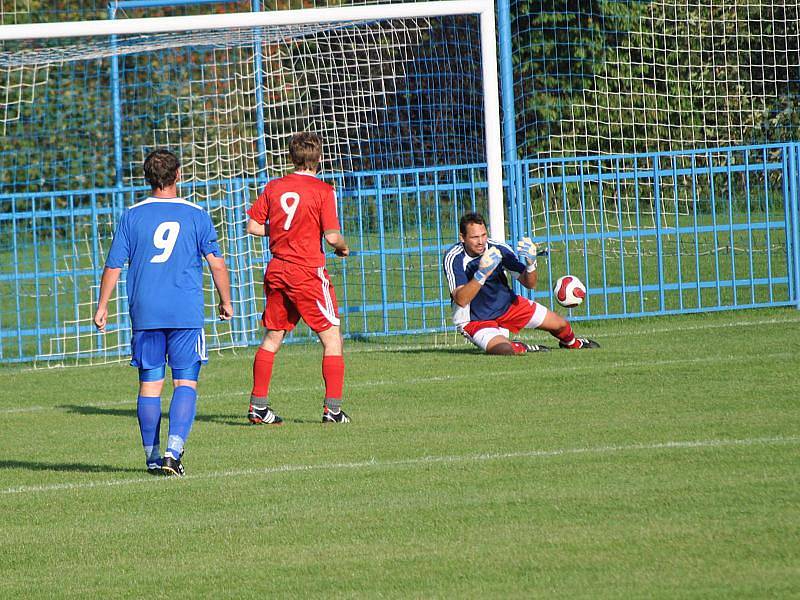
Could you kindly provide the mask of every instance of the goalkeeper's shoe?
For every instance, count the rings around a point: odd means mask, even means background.
[[[348,415],[343,411],[341,410],[335,413],[331,411],[326,405],[323,408],[322,423],[349,423],[350,419]]]
[[[273,412],[269,407],[259,408],[255,407],[251,404],[249,408],[248,417],[251,424],[276,425],[281,425],[283,422],[282,418]]]
[[[548,346],[537,344],[530,344],[516,340],[512,342],[513,345],[518,346],[524,348],[525,353],[544,352],[548,352],[552,349]]]
[[[570,349],[593,349],[600,348],[600,345],[596,342],[590,339],[586,338],[576,338],[576,341],[580,343],[580,345],[572,346],[568,346],[562,342],[558,342],[561,348]]]
[[[164,455],[163,462],[161,469],[164,475],[169,476],[183,477],[185,474],[185,470],[182,464],[181,458],[176,459],[169,455]]]

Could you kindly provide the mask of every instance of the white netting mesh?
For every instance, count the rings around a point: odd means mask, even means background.
[[[31,0],[2,0],[0,3],[0,24],[6,25],[15,24],[19,22],[27,22],[29,16],[31,12]]]
[[[614,30],[615,43],[607,43],[603,60],[598,60],[575,102],[564,108],[564,118],[554,123],[541,156],[619,155],[660,151],[731,146],[782,139],[791,134],[792,102],[789,92],[800,72],[800,31],[797,20],[798,3],[769,0],[739,0],[724,3],[690,0],[658,0],[639,4],[601,3],[606,31]],[[551,210],[544,198],[558,196],[571,186],[551,181],[548,194],[537,185],[531,205],[533,224],[542,229],[548,222],[562,232],[598,231],[674,225],[678,215],[688,215],[697,201],[707,201],[711,193],[709,181],[700,186],[698,198],[692,197],[691,188],[681,185],[679,193],[668,187],[662,198],[655,197],[655,168],[666,174],[674,169],[677,174],[669,180],[687,178],[687,170],[727,165],[728,153],[694,156],[657,157],[608,161],[565,163],[560,167],[566,180],[588,182],[571,188],[568,210]],[[542,176],[541,168],[532,164],[533,178]],[[629,176],[634,169],[647,178]]]
[[[600,153],[615,154],[723,146],[779,140],[785,100],[796,94],[800,67],[800,4],[795,0],[737,0],[726,2],[687,0],[658,0],[636,3],[599,2],[600,14],[586,15],[596,29],[596,39],[581,41],[589,53],[591,40],[604,50],[594,49],[596,58],[575,87],[574,101],[561,107],[563,117],[551,125],[548,142],[538,152],[569,156]],[[568,73],[556,73],[556,77],[566,77]]]
[[[1,185],[7,191],[86,187],[124,189],[79,198],[68,213],[83,212],[79,226],[62,224],[63,237],[50,252],[68,255],[69,275],[62,281],[72,294],[62,299],[69,310],[55,309],[55,332],[36,354],[46,360],[119,360],[127,351],[130,337],[123,285],[110,305],[110,333],[101,336],[92,331],[91,318],[97,291],[96,274],[101,268],[121,209],[146,193],[140,164],[153,148],[168,147],[181,156],[183,180],[180,193],[208,209],[217,227],[234,284],[235,324],[208,326],[209,347],[226,347],[252,343],[259,330],[259,314],[263,307],[261,282],[266,249],[262,241],[244,233],[245,211],[267,180],[288,171],[287,140],[298,130],[317,131],[326,142],[322,169],[325,176],[375,170],[484,162],[479,30],[477,17],[448,17],[432,19],[412,18],[309,26],[265,27],[197,33],[126,36],[70,42],[29,42],[0,51],[0,71],[17,74],[18,86],[6,85],[4,135],[33,160],[16,159]],[[382,293],[369,274],[376,269],[371,258],[356,274],[364,304]],[[119,122],[121,170],[115,177],[113,123]],[[213,314],[217,300],[207,276],[207,314]],[[378,240],[370,233],[360,240],[366,250]],[[343,198],[347,193],[344,174],[335,181]],[[118,65],[118,83],[113,79],[112,63]],[[348,217],[363,225],[361,214]],[[65,200],[51,197],[50,204],[57,205]]]

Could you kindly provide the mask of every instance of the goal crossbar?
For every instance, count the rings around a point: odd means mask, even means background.
[[[493,0],[438,0],[433,2],[378,4],[373,5],[236,13],[142,18],[5,25],[0,27],[0,41],[11,40],[142,34],[244,28],[254,27],[379,20],[415,17],[432,17],[465,14],[481,14],[488,10],[494,11]]]
[[[168,17],[30,24],[0,25],[0,41],[11,40],[145,34],[311,24],[316,23],[339,23],[372,21],[403,18],[418,18],[460,15],[478,15],[480,19],[481,51],[489,213],[489,222],[493,239],[505,240],[505,225],[503,195],[502,150],[494,0],[441,0],[440,1],[290,10]]]

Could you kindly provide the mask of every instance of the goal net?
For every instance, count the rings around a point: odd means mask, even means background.
[[[715,198],[734,196],[749,185],[756,189],[776,184],[764,179],[762,164],[779,150],[723,150],[719,148],[797,140],[800,122],[800,3],[795,0],[731,0],[726,2],[675,0],[624,2],[612,0],[561,3],[548,0],[512,3],[512,30],[515,60],[526,67],[515,71],[516,141],[520,158],[532,159],[522,174],[529,183],[529,219],[539,235],[549,231],[563,236],[677,226],[697,210],[707,214]],[[728,166],[736,171],[732,181],[726,180]],[[637,253],[638,245],[629,241],[624,244]],[[571,160],[596,155],[597,161]],[[704,251],[714,252],[713,240]]]
[[[99,276],[116,222],[124,208],[147,194],[141,171],[142,160],[151,149],[167,146],[181,157],[183,182],[178,192],[211,212],[232,274],[236,315],[230,324],[207,324],[209,348],[252,344],[259,335],[263,271],[268,255],[262,240],[245,234],[246,210],[268,179],[287,172],[287,144],[292,133],[307,130],[319,132],[325,141],[322,175],[337,187],[343,227],[358,256],[331,266],[332,275],[342,277],[352,335],[443,327],[438,259],[440,245],[451,242],[454,215],[465,207],[489,205],[489,189],[501,190],[499,141],[487,148],[487,137],[499,138],[499,115],[487,121],[486,66],[480,36],[492,33],[491,51],[494,55],[494,16],[476,12],[492,4],[472,1],[367,7],[310,19],[310,11],[282,11],[275,23],[253,25],[253,20],[225,27],[227,15],[215,15],[200,28],[117,34],[105,33],[81,38],[60,37],[52,24],[47,32],[57,37],[4,41],[0,53],[0,200],[11,217],[0,221],[6,279],[0,282],[4,306],[16,304],[18,325],[32,334],[3,342],[7,352],[32,353],[43,359],[65,362],[75,359],[118,360],[128,352],[130,333],[123,281],[110,305],[109,334],[97,335],[91,323]],[[429,277],[405,278],[400,263],[386,262],[385,251],[399,245],[416,251]],[[386,316],[394,301],[389,291],[404,281],[402,317]],[[436,171],[442,165],[472,165],[489,162],[494,168],[480,169]],[[217,299],[207,276],[207,315],[213,314]],[[434,204],[443,199],[451,214],[441,211],[428,223]],[[163,28],[167,19],[136,19]],[[467,175],[473,184],[468,192],[459,192]],[[448,231],[443,239],[439,219],[447,220]],[[394,192],[379,190],[391,179]]]

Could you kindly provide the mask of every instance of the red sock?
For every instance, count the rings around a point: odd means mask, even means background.
[[[520,342],[512,341],[511,344],[515,354],[522,354],[527,352],[527,348],[525,344]]]
[[[275,355],[275,353],[259,348],[256,353],[253,364],[253,386],[251,394],[256,398],[267,398],[269,392],[269,388]]]
[[[322,372],[325,385],[325,399],[341,399],[342,395],[344,378],[344,368],[345,368],[343,356],[323,356],[322,365]]]
[[[552,333],[555,337],[559,339],[563,344],[571,348],[580,346],[580,342],[578,342],[571,327],[568,322],[563,328]]]

